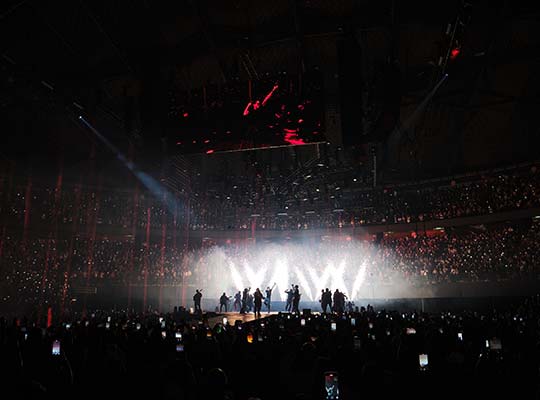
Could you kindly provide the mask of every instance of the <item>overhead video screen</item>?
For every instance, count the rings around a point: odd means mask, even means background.
[[[174,140],[174,145],[179,153],[209,153],[264,148],[276,146],[301,145],[325,141],[324,130],[324,104],[321,74],[317,72],[298,76],[290,76],[286,74],[264,77],[255,81],[237,82],[223,86],[210,86],[190,92],[179,92],[174,98],[173,112],[169,114],[168,129],[168,136]]]

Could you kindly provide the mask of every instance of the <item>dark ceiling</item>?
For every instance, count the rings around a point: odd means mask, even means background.
[[[511,79],[503,78],[505,74],[520,74],[520,66],[538,65],[540,7],[527,2],[491,1],[370,1],[276,0],[263,2],[242,0],[144,1],[113,0],[101,1],[80,0],[43,2],[34,0],[22,1],[3,1],[0,11],[0,33],[3,38],[0,56],[1,82],[0,104],[8,139],[0,151],[4,158],[14,159],[51,160],[60,156],[72,162],[88,157],[95,140],[75,119],[81,112],[100,126],[109,138],[127,152],[128,142],[137,145],[144,139],[146,148],[159,147],[159,140],[149,141],[148,137],[159,137],[145,117],[139,124],[126,122],[126,99],[145,96],[145,87],[156,86],[163,93],[145,100],[167,106],[165,97],[176,90],[190,90],[210,83],[227,84],[235,80],[255,79],[264,72],[293,71],[313,65],[339,72],[335,43],[348,35],[357,38],[362,50],[364,70],[360,71],[375,103],[384,84],[378,70],[390,58],[398,61],[403,84],[399,94],[402,118],[415,110],[433,86],[433,67],[449,48],[444,39],[445,29],[466,9],[461,38],[462,60],[451,68],[453,81],[440,94],[439,104],[476,110],[464,116],[457,129],[464,130],[485,105],[517,101],[525,96],[535,104],[537,91],[516,93]],[[97,144],[94,154],[107,158],[107,151]]]

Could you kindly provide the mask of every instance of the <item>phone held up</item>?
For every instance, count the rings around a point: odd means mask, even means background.
[[[58,340],[54,340],[52,346],[52,355],[55,356],[59,356],[60,354],[60,341]]]
[[[339,396],[338,373],[335,371],[327,371],[324,376],[325,390],[325,400],[337,400],[340,398]]]
[[[419,354],[419,365],[420,371],[427,371],[428,367],[428,355],[426,354]]]

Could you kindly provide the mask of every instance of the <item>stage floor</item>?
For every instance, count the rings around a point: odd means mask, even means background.
[[[209,326],[213,327],[215,325],[222,322],[224,317],[226,317],[230,325],[234,325],[237,320],[243,323],[250,322],[255,320],[255,313],[240,314],[239,312],[227,312],[225,313],[221,313],[215,316],[208,319]],[[262,311],[260,319],[266,318],[271,315],[275,315],[279,312],[272,312],[268,313]]]

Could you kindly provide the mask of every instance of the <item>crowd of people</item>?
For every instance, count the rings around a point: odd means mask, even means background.
[[[538,321],[540,317],[540,297],[536,296],[500,309],[432,313],[377,310],[368,305],[347,313],[281,313],[246,323],[229,323],[227,318],[190,315],[180,310],[166,314],[139,314],[123,311],[89,311],[84,315],[74,314],[62,320],[52,318],[45,327],[24,318],[9,320],[0,317],[0,366],[5,392],[16,393],[22,398],[49,397],[53,398],[148,397],[159,399],[324,399],[329,391],[339,394],[339,399],[372,398],[418,398],[419,393],[429,393],[440,398],[538,398],[540,357]]]
[[[3,300],[10,296],[30,304],[58,296],[73,287],[94,286],[105,284],[121,285],[166,284],[170,285],[186,283],[207,286],[224,275],[219,270],[228,269],[225,260],[246,261],[258,266],[258,260],[250,260],[254,253],[250,246],[244,243],[223,245],[225,257],[219,266],[208,255],[208,249],[200,248],[184,251],[180,248],[165,247],[159,242],[147,246],[143,241],[104,238],[90,242],[82,238],[62,239],[27,239],[5,236],[2,241],[0,260],[0,277],[5,288]],[[540,276],[540,221],[528,219],[519,223],[456,228],[428,233],[386,234],[379,240],[333,240],[323,248],[313,245],[306,254],[291,249],[290,251],[314,268],[324,268],[329,254],[349,254],[366,267],[365,284],[399,284],[424,285],[452,282],[471,282],[525,280],[538,280]],[[285,243],[279,251],[285,256],[289,245]]]
[[[340,163],[331,165],[316,163],[294,179],[283,175],[274,176],[268,169],[260,168],[242,176],[217,175],[194,180],[190,193],[190,208],[185,208],[186,198],[183,194],[172,201],[165,201],[139,188],[135,190],[101,187],[86,187],[66,184],[58,190],[37,184],[7,185],[7,178],[0,178],[0,213],[4,224],[12,227],[31,226],[35,228],[56,224],[61,228],[76,227],[90,229],[95,225],[101,229],[128,230],[150,228],[160,229],[164,224],[170,229],[184,229],[186,224],[193,230],[291,230],[321,228],[333,228],[362,225],[408,223],[490,214],[507,211],[540,207],[540,174],[536,165],[500,172],[467,176],[460,179],[444,179],[428,183],[368,188],[360,171],[350,165]]]
[[[457,179],[450,178],[427,184],[420,184],[367,188],[363,179],[355,178],[360,175],[352,166],[317,164],[299,178],[285,185],[284,191],[279,179],[258,175],[249,179],[244,176],[219,179],[210,182],[197,190],[197,207],[193,210],[190,228],[208,230],[239,230],[246,229],[269,230],[289,230],[419,222],[490,214],[514,210],[540,207],[540,173],[536,166],[501,173],[483,174]]]

